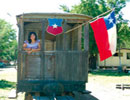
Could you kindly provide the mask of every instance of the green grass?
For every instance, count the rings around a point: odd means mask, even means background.
[[[12,82],[4,80],[0,80],[0,89],[5,89],[12,88],[16,88],[16,82]]]
[[[90,76],[92,75],[96,76],[94,75],[107,76],[112,76],[117,77],[126,76],[130,76],[130,73],[125,73],[123,72],[119,73],[116,71],[94,71],[90,73],[89,72]]]
[[[7,98],[9,97],[8,96],[10,92],[12,89],[16,89],[16,84],[17,80],[16,82],[17,77],[17,73],[16,69],[12,68],[6,68],[4,69],[0,69],[1,70],[0,73],[0,100],[11,100]],[[20,99],[18,100],[22,100],[24,99]]]

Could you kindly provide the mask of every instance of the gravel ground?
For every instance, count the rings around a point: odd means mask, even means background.
[[[127,82],[127,84],[129,83],[130,85],[129,77],[130,79],[130,76],[125,76],[125,78],[123,77],[119,77],[119,79],[118,79],[114,77],[110,78],[112,77],[105,77],[104,79],[104,76],[91,76],[90,74],[88,82],[86,85],[86,90],[88,90],[92,92],[91,94],[85,94],[83,95],[79,93],[76,94],[75,100],[130,100],[130,89],[120,90],[122,89],[116,89],[116,84],[121,81],[118,80],[122,80],[123,83]],[[4,73],[8,73],[10,77],[9,77],[8,81],[11,81],[16,82],[16,69],[12,68],[7,68],[5,69],[0,69],[0,76],[4,74]],[[8,96],[9,91],[8,90],[4,90],[3,93],[3,95],[0,92],[0,96],[4,96]],[[19,94],[19,96],[18,96],[17,100],[23,100],[24,99],[22,99],[24,94]],[[1,100],[11,100],[11,99],[9,99],[6,98],[4,99]],[[7,77],[5,76],[2,78],[6,79]],[[16,99],[12,99],[13,100],[16,100]]]
[[[87,90],[88,90],[92,92],[91,95],[93,95],[95,97],[99,100],[130,100],[130,89],[126,89],[124,90],[120,89],[116,89],[116,84],[114,83],[109,83],[105,85],[98,81],[93,80],[95,79],[90,79],[90,83],[89,81],[86,85]],[[94,100],[96,99],[92,99],[90,100]]]

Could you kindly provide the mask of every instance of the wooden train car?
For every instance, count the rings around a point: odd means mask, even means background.
[[[92,19],[92,17],[84,15],[77,14],[59,13],[24,13],[26,14],[17,15],[17,24],[19,29],[18,48],[18,63],[17,84],[17,92],[25,92],[31,95],[32,96],[36,93],[40,96],[54,96],[61,95],[75,91],[79,91],[80,92],[85,90],[85,83],[87,82],[88,76],[88,62],[89,40],[89,29],[88,24],[66,33],[65,32],[81,24],[86,22],[91,19]],[[34,52],[30,54],[23,50],[23,44],[25,40],[27,40],[29,31],[30,32],[36,32],[38,37],[39,40],[40,38],[41,50],[38,52]],[[52,18],[63,19],[63,23],[62,24],[63,30],[62,34],[57,35],[55,36],[50,34],[46,31],[48,24],[48,18]],[[84,49],[83,50],[82,45],[84,45]]]

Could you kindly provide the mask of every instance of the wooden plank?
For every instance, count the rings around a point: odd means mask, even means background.
[[[21,70],[21,67],[20,69],[21,63],[21,56],[19,51],[18,50],[18,55],[17,60],[18,64],[17,62],[17,81],[18,83],[20,79],[21,81],[21,72],[20,74]]]
[[[24,22],[42,22],[44,20],[42,19],[35,19],[37,18],[33,19],[29,18],[24,18]]]
[[[81,44],[82,32],[82,27],[78,28],[78,34],[77,32],[78,36],[78,41],[77,46],[78,44],[78,49],[80,52],[81,48]],[[79,24],[78,23],[78,25],[79,25]]]
[[[40,79],[41,76],[39,75],[41,74],[40,71],[41,61],[40,56],[28,55],[26,61],[27,61],[26,68],[27,68],[26,71],[26,78],[29,79]]]
[[[65,79],[65,75],[66,71],[65,72],[66,62],[65,64],[66,60],[65,52],[61,53],[63,52],[61,52],[58,54],[63,56],[59,56],[60,60],[58,60],[62,62],[60,66],[61,68],[60,74],[59,75],[61,76],[61,80],[64,80]]]
[[[89,65],[89,51],[87,51],[85,55],[86,58],[85,63],[86,73],[87,71],[86,76],[86,82],[88,82],[88,77]]]
[[[65,32],[70,29],[71,29],[71,26],[68,25],[66,20],[63,25],[64,30],[63,34],[63,45],[62,43],[63,47],[63,50],[70,50],[70,45],[71,47],[70,40],[70,34],[65,34],[64,32]]]
[[[70,38],[70,34],[65,34],[64,32],[65,32],[70,29],[71,29],[71,26],[68,25],[66,21],[64,21],[63,26],[62,24],[63,29],[63,33],[57,36],[56,37],[56,49],[59,50],[68,50],[70,47],[69,48],[70,44],[69,45]]]
[[[57,56],[56,59],[57,57],[56,62],[56,72],[55,70],[56,74],[56,80],[64,80],[65,79],[66,71],[66,66],[65,62],[66,62],[65,52],[61,51],[62,52],[57,52]]]
[[[18,28],[19,26],[19,34],[18,47],[18,65],[17,69],[18,67],[17,77],[17,81],[21,80],[21,56],[20,52],[22,48],[23,42],[23,36],[22,38],[23,34],[23,20],[21,19],[19,19]]]
[[[78,50],[78,29],[74,29],[76,30],[72,31],[72,50]],[[76,24],[72,27],[74,27],[78,26],[78,24]]]
[[[66,19],[67,23],[73,24],[76,23],[83,23],[84,21],[84,19],[77,19],[79,20],[75,19]],[[24,22],[39,22],[43,21],[43,18],[39,19],[38,18],[36,19],[37,18],[33,19],[29,18],[24,18]]]
[[[21,28],[20,41],[20,49],[19,47],[20,51],[23,50],[23,46],[24,38],[24,22],[22,18],[21,23]]]
[[[62,76],[62,80],[64,80],[66,77],[66,62],[65,64],[66,60],[66,52],[62,53],[62,56],[59,58],[63,61],[62,62],[60,67],[62,68],[60,74]],[[61,56],[61,53],[60,54]]]
[[[42,46],[41,50],[44,51],[45,47],[45,43],[44,45],[45,41],[45,37],[46,27],[45,28],[46,24],[46,20],[43,20],[42,23],[42,44],[41,48]]]
[[[77,63],[78,56],[77,58],[78,54],[74,52],[72,53],[71,54],[72,59],[71,57],[72,61],[71,63],[70,61],[71,65],[70,68],[71,66],[70,74],[71,72],[70,76],[71,74],[70,80],[72,81],[77,80],[77,76],[76,78],[77,74],[77,71],[76,70],[78,66],[78,61]]]
[[[76,52],[70,51],[72,52],[68,51],[70,52],[66,51],[68,52],[60,51],[62,52],[57,52],[56,61],[56,66],[55,70],[56,74],[55,73],[56,80],[61,80],[76,81],[86,81],[87,77],[87,67],[85,62],[87,57],[84,56],[86,56],[85,53],[80,52]]]
[[[72,54],[68,52],[67,51],[66,58],[66,80],[70,80],[71,78],[71,71],[70,73],[71,69],[72,63],[71,64],[72,60]]]
[[[70,19],[78,21],[76,20],[82,20],[87,21],[93,18],[91,17],[86,15],[76,14],[70,14],[66,13],[68,14],[63,13],[65,14],[61,13],[27,13],[29,14],[24,14],[24,19],[37,19],[50,18],[57,18]],[[22,18],[23,16],[23,14],[19,15],[18,14],[17,19],[19,18]]]
[[[41,37],[42,35],[41,39],[42,43],[41,41],[41,51],[44,51],[45,49],[45,26],[46,20],[43,20],[42,23],[42,33]],[[45,71],[45,56],[44,52],[40,52],[41,54],[40,59],[41,57],[41,75],[42,79],[44,79]]]
[[[56,80],[62,80],[61,72],[62,70],[62,66],[61,68],[62,63],[62,59],[60,59],[60,57],[61,55],[63,57],[62,53],[60,56],[60,54],[58,51],[56,54],[57,58],[56,56],[56,72],[55,70],[56,74]]]
[[[65,35],[61,34],[57,36],[56,37],[56,50],[60,50],[58,51],[63,50],[63,36]]]
[[[56,63],[55,72],[55,80],[58,80],[58,76],[59,68],[59,63],[57,63],[59,59],[58,58],[58,53],[56,51],[55,55],[56,53],[56,61],[55,65]]]
[[[45,53],[45,77],[44,75],[46,81],[47,80],[54,80],[55,76],[55,63],[56,55],[53,53]]]
[[[21,64],[21,73],[22,79],[25,79],[26,75],[26,67],[27,69],[26,64],[27,56],[26,55],[28,54],[24,53],[21,52],[21,59],[22,57]]]
[[[67,25],[65,20],[63,27],[64,28],[63,37],[63,45],[62,43],[63,47],[63,50],[66,50],[67,48],[67,36],[64,32],[68,31],[67,30]]]
[[[25,26],[24,24],[25,28],[25,30],[42,30],[42,23],[40,22],[25,22]]]
[[[77,59],[76,60],[77,64],[76,71],[77,72],[75,78],[76,81],[80,81],[81,80],[81,76],[80,78],[81,75],[81,72],[80,71],[82,68],[82,63],[81,65],[82,61],[81,56],[81,52],[78,52],[76,55]]]
[[[45,51],[46,56],[45,63],[46,66],[44,70],[44,76],[51,77],[55,77],[55,80],[62,80],[77,81],[86,81],[87,79],[87,68],[86,63],[87,53],[83,52],[73,51],[65,52],[67,51],[59,51],[54,54],[52,53],[54,52],[49,51],[47,54]],[[52,61],[48,60],[54,55],[56,55],[55,59],[52,59]],[[40,69],[39,67],[38,69]],[[56,66],[53,66],[54,65]],[[48,68],[49,67],[51,68]]]
[[[79,71],[79,75],[78,80],[82,81],[82,77],[85,77],[81,75],[84,75],[82,74],[83,64],[84,62],[81,61],[83,60],[82,57],[82,53],[80,53],[79,56],[79,65],[80,65],[78,69]]]
[[[84,54],[84,51],[81,55],[82,59],[82,70],[81,68],[82,72],[82,79],[81,77],[82,80],[80,81],[85,81],[87,78],[86,74],[87,72],[86,67],[88,66],[85,66],[85,62],[88,61],[84,58],[87,58],[84,56],[88,56]]]
[[[86,24],[84,27],[84,50],[88,51],[89,49],[89,24]]]
[[[72,50],[72,35],[70,31],[67,35],[66,33],[66,50]],[[66,30],[66,31],[71,29],[73,27],[67,23]]]
[[[21,72],[21,69],[20,66],[21,66],[21,55],[20,55],[20,51],[19,48],[20,48],[20,41],[21,41],[20,36],[21,35],[21,25],[20,22],[18,22],[18,28],[19,28],[18,35],[19,35],[19,37],[18,37],[18,56],[17,56],[17,81],[19,81],[20,80],[20,72]],[[20,21],[20,20],[19,20]]]

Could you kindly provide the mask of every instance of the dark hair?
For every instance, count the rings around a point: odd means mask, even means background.
[[[35,40],[37,40],[37,34],[34,32],[30,32],[28,36],[28,42],[31,43],[32,41],[30,38],[33,33],[35,36]]]

